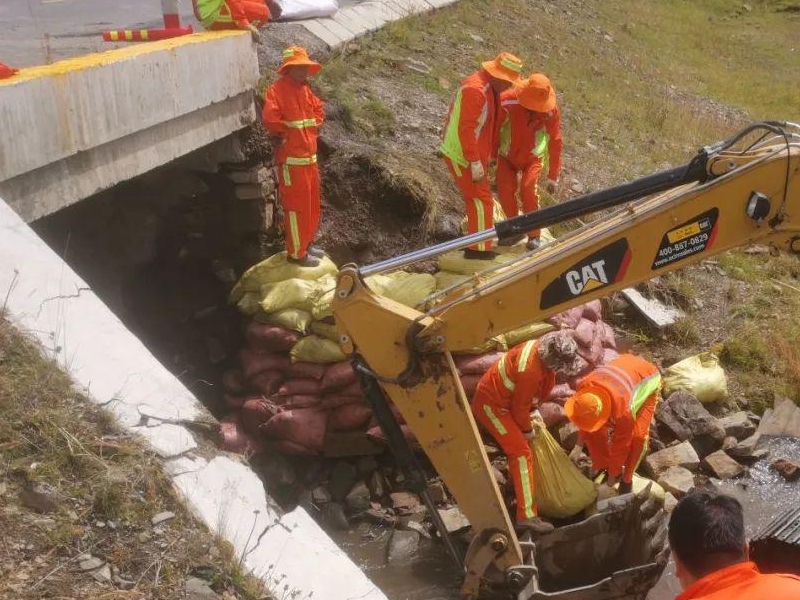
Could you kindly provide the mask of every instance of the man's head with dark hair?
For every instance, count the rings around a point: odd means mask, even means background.
[[[689,494],[679,501],[672,513],[669,524],[669,541],[676,564],[676,574],[685,588],[695,581],[717,570],[748,560],[748,550],[745,536],[742,505],[735,499],[726,495],[698,491]]]

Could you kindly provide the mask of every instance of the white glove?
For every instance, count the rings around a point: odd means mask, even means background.
[[[553,194],[556,190],[558,182],[554,179],[550,179],[548,178],[546,182],[546,184],[545,189],[546,189],[548,193]]]
[[[526,440],[531,441],[536,438],[536,430],[535,428],[528,432],[523,432],[523,434]]]
[[[485,176],[485,170],[481,162],[482,161],[474,161],[470,163],[470,167],[472,179],[473,182],[477,182],[482,180]]]

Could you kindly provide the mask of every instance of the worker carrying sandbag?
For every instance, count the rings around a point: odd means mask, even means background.
[[[282,9],[276,0],[192,0],[195,16],[205,29],[210,30],[243,29],[249,30],[257,42],[261,40],[257,29],[266,25],[268,21],[279,18]]]
[[[580,439],[570,457],[575,458],[580,454],[584,443],[588,448],[593,470],[598,472],[606,469],[608,477],[605,485],[612,487],[620,482],[619,493],[631,492],[633,475],[646,450],[650,428],[663,380],[657,367],[642,358],[629,354],[622,354],[607,364],[596,369],[580,381],[574,395],[567,400],[564,406],[567,417],[580,429]]]
[[[499,200],[508,219],[519,214],[517,199],[518,194],[525,214],[539,209],[538,180],[543,167],[548,169],[546,188],[549,193],[554,193],[561,168],[562,135],[560,124],[560,115],[556,100],[556,93],[549,79],[544,74],[534,74],[501,94],[498,121],[498,152],[496,182]],[[536,229],[528,233],[527,249],[537,249],[540,244],[540,231]],[[512,244],[518,240],[510,239],[500,241],[501,245]]]
[[[489,164],[496,156],[497,150],[495,121],[499,103],[497,95],[519,79],[523,61],[510,53],[502,52],[493,60],[483,62],[480,69],[463,80],[450,107],[444,129],[444,139],[439,149],[451,174],[464,199],[468,224],[468,233],[473,233],[493,227],[493,196],[489,186],[488,174]],[[491,241],[487,240],[470,247],[464,253],[465,257],[490,260],[494,258]]]
[[[324,120],[324,109],[322,101],[314,94],[308,84],[308,77],[316,75],[321,69],[321,64],[310,59],[306,50],[298,45],[283,50],[283,62],[277,73],[282,76],[267,89],[262,121],[272,143],[277,171],[279,197],[284,213],[284,229],[288,261],[315,268],[324,252],[311,244],[316,234],[320,217],[320,185],[317,161],[317,141],[320,128]]]
[[[568,377],[576,375],[577,344],[570,335],[559,332],[554,332],[537,341],[531,340],[513,348],[503,355],[480,379],[471,406],[476,420],[496,440],[508,457],[508,467],[513,481],[517,504],[516,519],[517,526],[538,533],[545,533],[552,530],[554,526],[538,517],[534,499],[534,468],[530,442],[535,436],[531,421],[531,410],[547,397],[555,384],[557,371]]]

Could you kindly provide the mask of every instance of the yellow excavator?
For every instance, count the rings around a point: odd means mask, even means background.
[[[578,600],[643,599],[662,573],[666,557],[664,512],[634,494],[614,498],[605,511],[531,540],[516,535],[450,354],[479,346],[487,339],[735,247],[758,242],[790,253],[800,253],[800,125],[772,121],[753,124],[729,139],[703,148],[687,164],[497,223],[494,228],[365,267],[348,265],[340,271],[333,303],[342,349],[351,356],[369,401],[399,463],[424,500],[446,546],[464,574],[462,596],[474,599],[499,589],[522,600],[556,598]],[[612,213],[505,264],[494,266],[438,294],[434,301],[412,309],[372,292],[364,282],[367,276],[396,269],[492,238],[506,239],[584,215],[616,208]],[[424,476],[392,413],[389,401],[398,409],[476,533],[463,556],[448,536],[426,492]]]

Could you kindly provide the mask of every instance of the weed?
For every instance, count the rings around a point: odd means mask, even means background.
[[[696,345],[700,340],[699,330],[696,322],[692,318],[684,317],[675,321],[667,330],[668,338],[679,346],[688,347]]]
[[[761,276],[759,272],[761,265],[760,261],[751,256],[738,251],[731,251],[723,253],[719,257],[719,266],[731,277],[749,283],[756,282]]]

